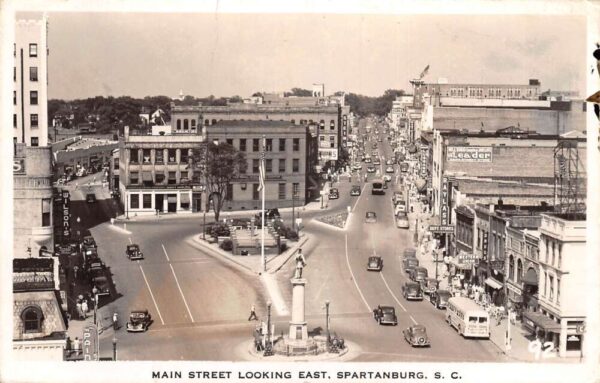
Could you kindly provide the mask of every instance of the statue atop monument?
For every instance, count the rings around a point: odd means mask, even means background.
[[[303,269],[306,265],[306,261],[302,253],[302,249],[299,249],[296,258],[296,267],[295,274],[294,278],[298,279],[302,278],[302,273]]]

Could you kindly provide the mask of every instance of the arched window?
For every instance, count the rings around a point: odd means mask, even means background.
[[[188,130],[189,128],[189,123],[188,119],[184,119],[184,123],[183,126],[184,130]]]
[[[207,119],[204,120],[204,124],[205,126],[209,125],[209,120]]]
[[[196,129],[196,121],[197,120],[193,119],[191,121],[191,129]]]
[[[23,322],[24,333],[29,333],[42,332],[42,325],[43,315],[42,311],[39,306],[29,306],[23,310],[21,314],[21,319]]]
[[[513,280],[515,279],[514,274],[514,259],[513,255],[510,255],[509,260],[509,270],[508,279]]]
[[[176,128],[177,130],[181,130],[181,120],[179,119],[177,119],[176,124]]]
[[[291,123],[294,124],[295,124],[295,119],[291,119]]]
[[[211,121],[211,125],[213,125],[217,123],[217,120],[216,119],[212,119]]]
[[[523,265],[521,260],[519,259],[517,263],[517,283],[521,283],[523,275]]]

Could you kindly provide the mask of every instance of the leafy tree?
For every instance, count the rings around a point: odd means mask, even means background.
[[[203,148],[194,149],[192,155],[194,167],[194,183],[203,180],[206,186],[207,193],[210,197],[215,215],[215,220],[218,221],[225,200],[228,187],[232,182],[240,173],[240,169],[245,170],[247,165],[245,154],[239,151],[234,147],[226,143],[221,143],[217,144],[210,142]]]
[[[304,97],[308,97],[312,96],[312,91],[306,89],[298,88],[292,88],[291,91],[291,95],[293,96]]]

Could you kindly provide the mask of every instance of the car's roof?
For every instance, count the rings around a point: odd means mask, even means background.
[[[366,216],[376,216],[376,213],[371,211],[367,211],[369,212],[366,212]]]
[[[369,259],[369,261],[375,260],[379,260],[382,258],[379,256],[370,256]]]
[[[330,192],[334,191],[336,192],[339,190],[336,188],[330,188]]]
[[[426,329],[426,327],[424,325],[420,324],[416,324],[409,327],[413,329],[413,331],[416,330],[420,330],[425,331]]]
[[[127,247],[128,249],[132,248],[136,248],[140,247],[136,244],[128,244]]]
[[[144,309],[138,309],[136,310],[131,310],[131,314],[138,313],[142,313],[147,314],[148,312],[148,310]]]
[[[446,295],[450,296],[452,294],[449,291],[445,290],[437,290],[436,294],[437,293],[439,295]]]
[[[380,306],[381,310],[385,311],[389,311],[394,310],[395,312],[395,308],[392,306]]]
[[[416,282],[408,281],[406,283],[405,281],[405,286],[408,287],[417,287],[420,285]]]

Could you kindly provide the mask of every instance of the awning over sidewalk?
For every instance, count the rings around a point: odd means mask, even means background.
[[[503,286],[503,284],[495,279],[491,277],[488,277],[485,281],[484,283],[491,287],[495,289],[501,289]]]
[[[548,317],[538,312],[533,312],[527,311],[523,313],[524,321],[528,320],[532,322],[533,324],[546,332],[551,332],[560,333],[561,329],[561,325]]]

